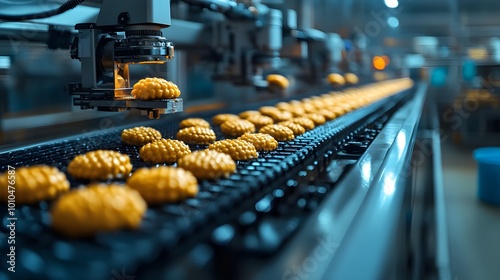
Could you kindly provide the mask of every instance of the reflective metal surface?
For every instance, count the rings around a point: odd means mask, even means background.
[[[326,279],[347,279],[384,279],[387,266],[388,255],[392,246],[398,246],[392,242],[396,236],[396,229],[399,215],[401,211],[405,185],[405,181],[409,177],[405,169],[413,149],[415,133],[420,117],[425,96],[425,86],[421,85],[413,101],[395,115],[391,121],[395,125],[399,125],[401,128],[387,131],[393,140],[390,148],[374,147],[370,153],[379,154],[386,154],[382,163],[373,163],[380,168],[374,170],[375,177],[371,183],[367,196],[356,216],[339,248],[338,253],[332,260],[332,265],[328,270]]]
[[[396,238],[405,187],[405,181],[409,176],[405,169],[413,149],[415,133],[419,120],[427,87],[422,84],[417,91],[415,97],[392,117],[362,157],[326,200],[320,210],[315,212],[294,239],[269,266],[268,270],[261,271],[251,279],[386,279],[387,270],[390,265],[388,255],[394,246],[400,245],[392,243]],[[284,271],[275,270],[277,264],[288,269]]]

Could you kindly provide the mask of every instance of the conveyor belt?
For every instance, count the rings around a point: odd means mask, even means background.
[[[124,271],[150,279],[155,267],[169,262],[188,252],[197,244],[208,244],[223,253],[218,260],[223,261],[234,253],[263,257],[270,256],[282,246],[335,185],[336,178],[332,179],[327,188],[323,186],[317,187],[308,183],[325,169],[332,158],[345,159],[345,166],[339,166],[340,173],[361,155],[381,129],[387,119],[409,95],[410,91],[406,91],[340,117],[301,135],[292,141],[281,143],[276,151],[261,153],[258,159],[238,162],[238,170],[227,179],[201,181],[199,196],[177,204],[168,204],[149,208],[139,230],[99,234],[92,239],[74,240],[65,238],[51,231],[49,214],[50,202],[42,202],[36,205],[18,206],[16,213],[16,279],[117,279]],[[5,171],[8,165],[16,167],[43,164],[54,166],[65,172],[67,164],[74,156],[91,150],[102,149],[116,150],[129,155],[135,169],[152,165],[140,161],[137,147],[124,145],[120,139],[120,128],[100,132],[5,152],[0,154],[1,172]],[[166,138],[173,138],[178,129],[176,116],[164,120],[149,122],[148,125],[159,129]],[[279,235],[267,239],[258,233],[261,227],[273,227]],[[3,216],[0,239],[5,240],[8,235],[7,216]],[[68,176],[73,188],[88,182],[75,180]],[[0,247],[4,253],[8,242],[1,242]],[[232,271],[223,271],[222,277],[230,277]],[[8,265],[3,260],[0,277]],[[219,130],[215,128],[218,139],[223,138]],[[205,148],[201,146],[190,146],[194,150]]]

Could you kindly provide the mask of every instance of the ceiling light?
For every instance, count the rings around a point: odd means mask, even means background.
[[[384,0],[385,5],[390,8],[394,8],[398,7],[399,3],[398,0]]]

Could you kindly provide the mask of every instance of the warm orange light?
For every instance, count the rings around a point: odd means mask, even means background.
[[[390,63],[390,58],[386,55],[382,55],[384,56],[381,56],[384,61],[386,66],[388,66]]]
[[[373,65],[374,68],[378,70],[384,70],[386,66],[386,63],[383,58],[379,56],[375,56],[372,61]]]

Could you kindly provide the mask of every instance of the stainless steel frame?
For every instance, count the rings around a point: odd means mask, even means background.
[[[411,170],[408,170],[426,94],[426,85],[420,84],[413,99],[395,114],[356,165],[326,200],[320,210],[313,214],[295,237],[280,253],[279,257],[268,264],[267,268],[256,273],[247,279],[407,279],[409,275],[407,269],[406,257],[409,250],[409,242],[406,230],[408,221],[404,215],[410,207],[408,198],[411,194],[411,188],[407,186],[411,180]]]

